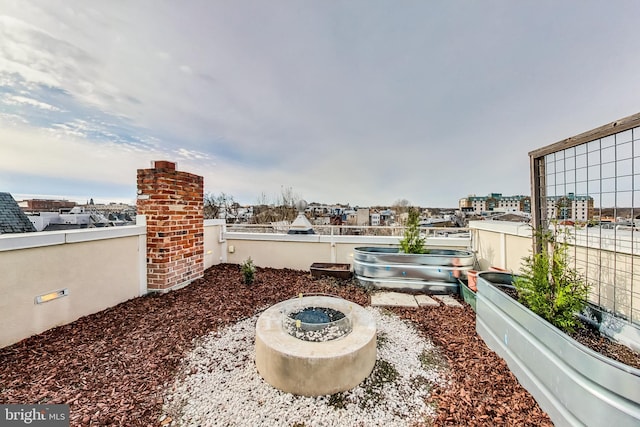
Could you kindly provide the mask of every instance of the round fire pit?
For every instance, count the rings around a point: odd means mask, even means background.
[[[374,319],[363,307],[338,297],[322,295],[312,295],[281,302],[271,307],[261,314],[256,325],[256,364],[259,374],[271,385],[283,391],[306,396],[315,396],[332,394],[354,388],[370,374],[374,366],[376,358],[376,328]]]

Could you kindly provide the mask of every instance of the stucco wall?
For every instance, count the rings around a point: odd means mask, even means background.
[[[352,264],[354,248],[366,246],[397,246],[400,238],[396,236],[364,236],[324,235],[292,235],[269,233],[252,233],[231,232],[224,233],[226,240],[226,251],[225,262],[240,264],[250,256],[257,266],[279,268],[287,268],[301,270],[309,270],[312,263],[345,263]],[[469,238],[428,238],[425,246],[436,246],[440,248],[465,249],[469,247],[470,242]]]
[[[214,219],[204,220],[204,266],[205,270],[220,263],[227,262],[226,257],[226,248],[227,246],[223,236],[224,220]]]
[[[485,221],[471,221],[469,225],[473,236],[473,248],[476,253],[477,261],[479,265],[479,270],[486,270],[492,267],[498,267],[503,268],[515,273],[520,272],[522,258],[529,256],[532,248],[532,235],[531,228],[527,224]]]
[[[133,226],[108,229],[75,230],[64,232],[47,232],[0,236],[0,347],[6,346],[56,326],[67,324],[83,316],[97,312],[143,294],[146,290],[145,261],[145,226]],[[35,297],[63,289],[68,289],[68,295],[42,304],[35,304]]]

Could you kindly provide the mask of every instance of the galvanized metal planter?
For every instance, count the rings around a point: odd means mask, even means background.
[[[504,359],[523,386],[529,391],[557,426],[636,426],[640,425],[640,370],[628,366],[603,356],[577,342],[498,289],[493,283],[504,284],[511,282],[511,275],[506,273],[484,272],[478,275],[476,302],[476,330],[488,346]]]
[[[354,249],[354,271],[357,278],[362,285],[366,287],[423,291],[431,293],[458,293],[458,279],[466,277],[466,272],[473,266],[473,253],[469,251],[445,249],[431,249],[425,254],[411,254],[401,253],[399,248],[371,247],[359,247]]]

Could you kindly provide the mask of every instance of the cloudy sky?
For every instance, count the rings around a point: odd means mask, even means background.
[[[640,1],[531,1],[394,0],[152,1],[0,0],[0,191],[10,191],[17,199],[31,195],[59,196],[78,201],[135,201],[136,169],[150,167],[152,160],[176,160],[179,169],[205,176],[205,192],[230,194],[240,203],[253,204],[265,197],[274,202],[286,187],[309,202],[389,205],[402,198],[418,206],[453,207],[467,194],[530,194],[527,152],[640,111]]]

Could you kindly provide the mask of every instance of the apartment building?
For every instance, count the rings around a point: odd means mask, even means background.
[[[487,196],[479,196],[471,195],[459,200],[459,210],[467,212],[472,212],[478,214],[485,212],[501,211],[502,212],[522,212],[531,213],[531,200],[530,196],[518,195],[508,196],[504,196],[500,193],[492,193]]]
[[[587,221],[593,219],[594,205],[594,201],[592,197],[585,195],[576,195],[573,193],[569,193],[565,196],[546,197],[546,210],[548,219],[583,221]]]

